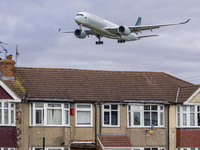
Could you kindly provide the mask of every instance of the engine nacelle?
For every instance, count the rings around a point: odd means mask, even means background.
[[[121,35],[129,35],[131,32],[129,28],[125,26],[120,26],[118,29],[118,33]]]
[[[74,33],[77,38],[79,38],[84,39],[86,36],[86,32],[80,29],[76,29]]]

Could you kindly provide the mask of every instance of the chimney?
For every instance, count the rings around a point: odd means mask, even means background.
[[[7,57],[6,55],[6,59],[0,59],[0,78],[4,80],[13,80],[14,78],[14,69],[15,61],[12,60],[12,55],[8,55]]]

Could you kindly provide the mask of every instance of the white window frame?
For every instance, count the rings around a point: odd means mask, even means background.
[[[145,148],[150,148],[150,150],[154,149],[152,148],[157,148],[159,150],[167,150],[163,147],[135,147],[131,150],[145,150]]]
[[[3,149],[6,148],[9,150],[15,150],[15,148],[11,148],[4,147],[4,148],[0,148],[0,150],[5,150]]]
[[[81,103],[77,103],[79,104],[75,104],[75,112],[76,110],[75,115],[75,119],[76,117],[75,122],[75,126],[78,127],[93,127],[93,105],[91,104]],[[91,121],[89,125],[83,125],[77,124],[78,122],[78,118],[77,114],[78,116],[78,111],[86,111],[86,112],[90,111],[90,113]],[[89,108],[80,108],[76,107],[79,105],[88,105],[91,107]]]
[[[200,124],[198,127],[198,113],[200,113],[200,111],[198,111],[198,107],[200,107],[200,105],[180,105],[176,106],[176,118],[177,116],[176,126],[179,128],[200,128]],[[194,114],[195,122],[195,124],[193,125],[190,124],[191,115],[189,114]],[[186,115],[186,124],[183,124],[184,117],[182,116],[185,115]],[[190,110],[191,106],[194,106],[194,110],[193,112]],[[186,112],[184,109],[182,108],[186,108]]]
[[[183,148],[176,148],[176,150],[194,150],[192,148],[185,147]],[[199,147],[193,147],[194,149],[195,150],[199,150]]]
[[[68,103],[41,103],[43,104],[43,108],[36,108],[35,105],[36,103],[34,102],[35,103],[30,103],[30,114],[29,112],[30,116],[30,126],[70,126],[70,104]],[[52,108],[56,109],[60,109],[61,111],[62,117],[62,121],[61,125],[52,125],[54,124],[48,125],[47,122],[47,111],[48,109],[52,109]],[[42,110],[42,124],[36,124],[36,110]],[[65,111],[68,111],[68,124],[65,124]],[[60,107],[49,107],[48,104],[58,104],[62,106]],[[68,106],[68,108],[65,108],[65,104],[69,105]],[[36,102],[38,103],[40,102]]]
[[[105,127],[120,127],[120,105],[119,104],[115,104],[111,103],[113,104],[103,104],[102,107],[102,126]],[[118,118],[117,117],[118,120],[117,125],[111,125],[111,117],[112,119],[111,114],[112,110],[113,111],[117,112]],[[104,124],[104,112],[109,112],[109,117],[110,121],[109,119],[109,124]],[[116,110],[112,109],[111,108],[112,105],[117,105],[118,108]],[[109,106],[109,109],[105,109],[104,106],[107,105]]]
[[[150,126],[145,126],[144,123],[144,112],[147,112],[144,110],[144,106],[152,106],[156,105],[157,106],[157,110],[151,111],[147,111],[151,113],[152,112],[157,112],[158,121],[158,125],[153,127],[157,128],[161,128],[165,127],[165,107],[164,105],[152,104],[147,104],[149,105],[143,104],[130,104],[128,105],[127,106],[127,127],[130,128],[144,128],[151,127],[151,123],[150,122]],[[140,112],[140,125],[134,125],[134,120],[133,118],[134,112]],[[162,113],[163,115],[163,124],[161,124],[161,119],[160,114]],[[140,106],[140,109],[136,110],[133,109],[134,105],[135,106],[137,107]],[[164,109],[162,110],[161,111],[161,106]],[[152,121],[152,120],[150,117],[150,121]],[[129,122],[129,118],[130,120],[132,122]],[[151,114],[149,115],[151,116]]]
[[[14,126],[16,125],[15,121],[16,122],[15,120],[16,116],[15,117],[16,113],[15,108],[15,103],[9,102],[11,101],[2,100],[0,101],[1,105],[0,109],[1,113],[1,117],[0,120],[1,118],[0,125],[1,126]],[[8,111],[8,124],[5,124],[5,117],[4,119],[5,115],[5,111],[3,110],[7,109]],[[13,121],[14,121],[12,124],[12,115],[11,117],[12,112],[11,114],[12,110],[14,112],[13,117]],[[5,103],[8,103],[8,108],[5,108]],[[13,108],[12,106],[13,104]]]

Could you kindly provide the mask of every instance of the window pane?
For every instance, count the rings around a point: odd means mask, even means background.
[[[144,150],[150,150],[150,148],[144,148]]]
[[[190,106],[190,112],[194,112],[195,110],[195,106]]]
[[[187,111],[187,106],[184,106],[182,107],[183,111]]]
[[[104,109],[109,109],[109,105],[104,105]]]
[[[187,125],[187,114],[183,114],[183,125]]]
[[[48,104],[48,107],[61,107],[61,104]]]
[[[118,125],[118,112],[116,111],[112,111],[111,114],[111,125]]]
[[[36,110],[36,117],[35,115],[36,122],[35,120],[36,124],[42,124],[43,116],[42,118],[43,114],[42,116],[42,110]]]
[[[0,108],[0,124],[2,124],[2,110]]]
[[[43,108],[43,103],[35,103],[35,108]]]
[[[140,125],[140,112],[134,112],[134,125]]]
[[[35,150],[42,150],[42,148],[35,148]]]
[[[11,124],[14,124],[14,110],[11,110]]]
[[[2,107],[2,103],[0,101],[0,109]]]
[[[62,123],[62,111],[59,109],[48,109],[47,112],[47,124],[50,125],[61,125]]]
[[[180,106],[178,106],[177,109],[178,112],[180,112]]]
[[[104,112],[104,123],[105,125],[109,125],[110,124],[109,120],[110,122],[109,116],[109,112]]]
[[[129,126],[131,126],[131,112],[129,112]]]
[[[152,150],[158,150],[158,148],[152,148]]]
[[[8,124],[8,109],[4,109],[4,124]]]
[[[198,120],[198,126],[200,126],[200,113],[197,114]]]
[[[111,105],[111,109],[113,110],[117,110],[118,109],[118,105]]]
[[[11,108],[14,108],[14,104],[12,102],[11,104]]]
[[[160,125],[164,125],[164,113],[162,111],[160,114]]]
[[[158,126],[158,119],[157,112],[152,112],[152,123],[154,126]]]
[[[180,113],[178,113],[178,126],[180,126]]]
[[[91,112],[89,111],[77,111],[77,125],[90,125],[91,123]]]
[[[144,108],[144,110],[150,110],[150,106],[149,105],[145,105]]]
[[[157,105],[153,105],[152,107],[151,105],[151,110],[157,110]]]
[[[150,126],[150,112],[144,112],[144,126]]]
[[[160,110],[163,110],[164,107],[162,106],[160,106]]]
[[[192,113],[190,115],[190,126],[195,126],[195,115],[196,114]]]
[[[69,104],[64,104],[64,108],[69,108],[68,105]]]
[[[200,106],[197,106],[197,111],[200,112]]]
[[[134,105],[133,108],[133,110],[140,110],[140,106],[138,106]]]
[[[91,108],[91,105],[77,105],[77,108]]]
[[[8,103],[6,102],[4,102],[4,108],[8,108]]]
[[[69,124],[68,123],[69,118],[68,120],[69,112],[68,110],[67,110],[65,110],[65,124]]]

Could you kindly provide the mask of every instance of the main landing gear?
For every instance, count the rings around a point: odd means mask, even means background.
[[[125,43],[125,40],[120,39],[119,41],[118,39],[118,43]]]
[[[103,43],[103,41],[101,41],[101,37],[103,36],[97,35],[96,36],[99,40],[100,41],[96,41],[96,45],[104,44]]]

